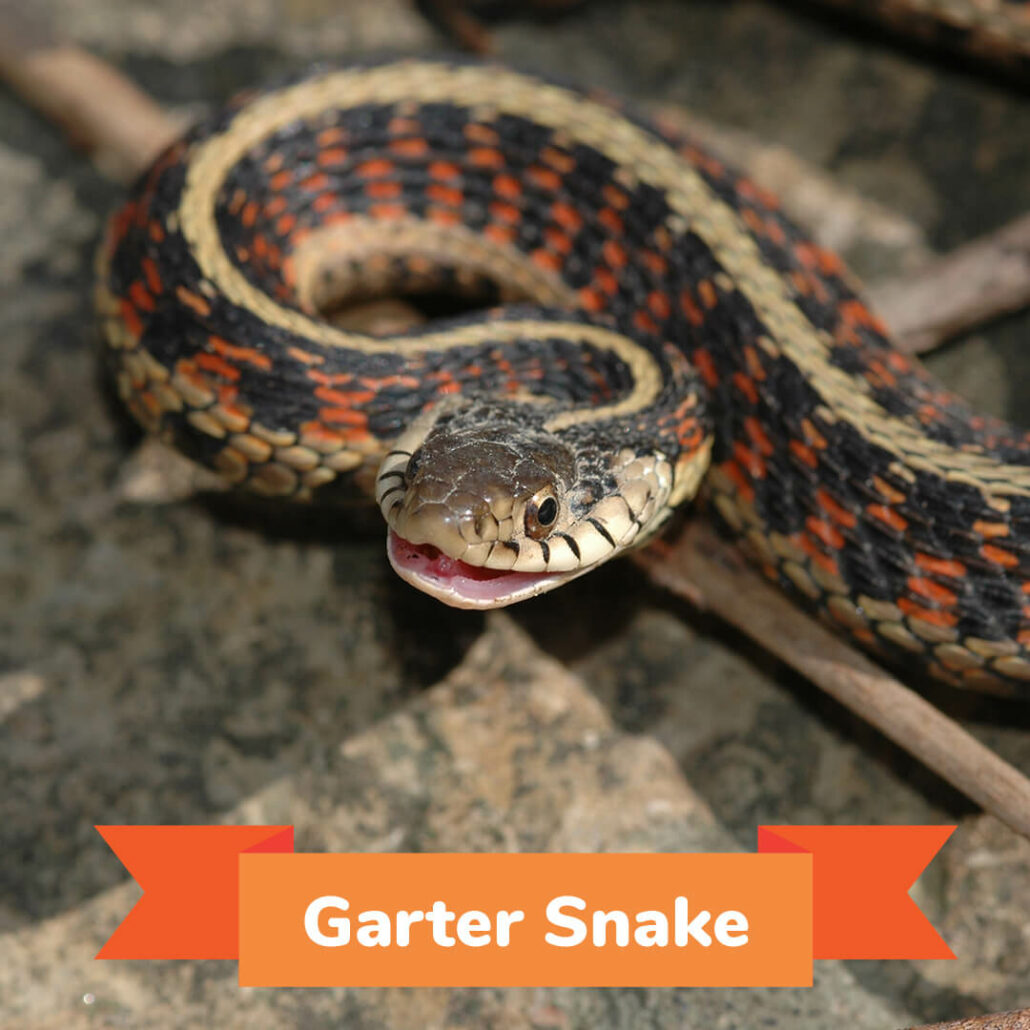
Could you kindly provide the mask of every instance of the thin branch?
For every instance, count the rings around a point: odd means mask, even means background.
[[[918,272],[896,281],[877,285],[871,292],[874,306],[892,329],[900,348],[913,352],[922,352],[973,327],[1030,305],[1030,215],[1024,215],[995,232],[976,239],[933,261]]]
[[[719,539],[710,525],[694,519],[672,546],[662,541],[639,554],[638,560],[657,583],[721,616],[875,727],[1014,830],[1030,839],[1030,781],[942,712],[787,601],[780,592],[760,579],[733,548]]]
[[[46,25],[28,11],[28,5],[17,6],[6,0],[0,6],[0,75],[30,104],[61,128],[74,146],[87,152],[106,175],[120,181],[130,181],[146,168],[163,147],[182,129],[160,106],[112,66],[81,49],[55,40]]]

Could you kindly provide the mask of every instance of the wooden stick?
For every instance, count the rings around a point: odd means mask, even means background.
[[[724,618],[925,763],[928,767],[1023,836],[1030,838],[1030,780],[965,731],[952,719],[795,607],[747,566],[742,557],[701,520],[693,520],[673,544],[661,541],[637,555],[639,561],[657,583]]]
[[[1030,215],[1024,215],[995,232],[976,239],[933,261],[916,273],[894,282],[877,284],[871,291],[871,298],[877,311],[891,327],[898,345],[909,352],[922,352],[975,326],[1030,305]]]
[[[76,47],[55,41],[48,28],[28,11],[29,4],[16,5],[8,0],[0,0],[0,74],[23,98],[63,130],[72,144],[88,153],[107,176],[125,182],[133,180],[182,129],[155,102],[109,64]]]
[[[948,1022],[909,1028],[909,1030],[1030,1030],[1030,1008],[1023,1009]]]

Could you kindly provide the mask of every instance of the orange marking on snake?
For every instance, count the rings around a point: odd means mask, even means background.
[[[316,141],[320,148],[326,148],[331,147],[342,142],[346,139],[346,133],[342,128],[336,127],[332,127],[319,132],[316,137]]]
[[[870,504],[866,506],[866,512],[871,516],[897,532],[902,532],[908,527],[908,521],[892,509],[882,504]]]
[[[489,206],[488,210],[492,218],[504,222],[517,223],[521,218],[521,213],[519,208],[512,204],[500,201],[494,201]]]
[[[719,382],[718,372],[711,354],[703,348],[699,348],[693,355],[693,362],[704,381],[709,388],[714,388]]]
[[[429,176],[433,178],[444,179],[453,179],[460,178],[462,173],[460,168],[456,163],[449,161],[437,160],[430,163],[427,169]]]
[[[752,485],[736,462],[731,460],[723,463],[720,467],[721,471],[731,480],[742,500],[748,503],[753,502],[755,494]]]
[[[690,294],[687,290],[683,290],[680,295],[679,299],[681,307],[689,321],[695,326],[701,326],[704,322],[704,314],[696,304]]]
[[[294,176],[294,172],[289,169],[285,169],[272,177],[269,181],[269,188],[276,192],[279,192],[285,189],[292,183]]]
[[[423,156],[428,152],[429,148],[428,142],[425,139],[417,137],[394,140],[389,144],[390,150],[394,153],[404,157],[418,157]]]
[[[710,280],[704,279],[699,282],[696,287],[697,294],[704,306],[709,309],[714,308],[718,302],[718,295],[714,285]]]
[[[778,246],[783,246],[786,242],[786,237],[781,225],[774,219],[770,218],[766,218],[763,223],[765,236]]]
[[[622,219],[614,209],[609,206],[600,210],[597,215],[598,221],[613,234],[620,236],[624,233],[624,227]]]
[[[379,203],[369,206],[369,213],[371,217],[384,220],[396,220],[404,217],[407,213],[406,208],[400,204]],[[433,208],[434,211],[443,211],[444,209]],[[453,217],[457,217],[456,213],[449,212]]]
[[[289,346],[286,352],[295,360],[306,365],[311,365],[322,364],[325,360],[324,356],[311,353],[295,346]]]
[[[460,207],[464,200],[464,195],[461,189],[433,183],[426,188],[426,195],[431,199],[440,203],[456,207]]]
[[[393,174],[396,167],[392,161],[382,158],[373,158],[362,162],[355,167],[354,172],[363,178],[380,178]]]
[[[175,296],[179,299],[179,303],[184,305],[192,311],[204,318],[206,318],[211,312],[211,306],[204,298],[183,286],[175,286]]]
[[[526,174],[527,179],[540,188],[556,193],[561,187],[561,177],[554,169],[544,167],[540,165],[532,165],[527,169]]]
[[[194,360],[198,367],[233,381],[239,380],[241,372],[218,355],[202,352],[195,355]]]
[[[322,172],[317,172],[308,176],[298,183],[299,188],[309,192],[316,192],[320,193],[329,188],[330,184],[329,176]]]
[[[973,530],[988,539],[995,539],[1009,536],[1010,530],[1008,525],[1003,523],[989,522],[982,520],[976,520],[973,525]]]
[[[654,333],[658,331],[658,325],[650,315],[646,312],[639,310],[635,313],[633,320],[634,325],[641,331],[649,333]]]
[[[500,143],[500,138],[496,130],[489,126],[474,122],[466,125],[464,129],[464,134],[468,140],[492,146],[496,146]]]
[[[916,603],[907,598],[899,598],[896,603],[898,608],[909,617],[937,626],[947,628],[954,627],[958,621],[957,615],[951,612],[927,608]]]
[[[367,425],[367,416],[362,412],[353,410],[349,408],[326,408],[319,411],[320,418],[323,422],[358,427]]]
[[[655,290],[648,295],[647,302],[649,308],[656,318],[663,319],[668,318],[671,313],[671,306],[667,294],[660,291]]]
[[[767,457],[773,454],[775,449],[759,420],[753,416],[748,416],[743,423],[743,427],[754,445],[762,455]]]
[[[577,297],[581,306],[586,310],[594,312],[598,312],[604,309],[606,303],[603,297],[592,287],[583,287],[577,292]]]
[[[161,222],[153,221],[149,224],[148,231],[149,235],[152,240],[157,243],[162,243],[165,239],[166,236],[164,228],[160,223]]]
[[[559,254],[565,255],[569,253],[572,248],[572,242],[570,238],[559,229],[552,226],[546,226],[543,232],[544,237],[550,247]]]
[[[530,254],[531,259],[538,265],[549,271],[555,272],[559,272],[562,266],[562,262],[560,257],[551,251],[543,248],[538,248]]]
[[[609,183],[602,186],[602,195],[607,204],[614,209],[621,210],[625,209],[629,203],[629,199],[626,193]]]
[[[278,194],[264,206],[264,214],[269,218],[274,218],[286,211],[288,204],[288,200],[283,194]]]
[[[890,503],[895,504],[900,504],[906,500],[906,495],[893,487],[880,476],[873,476],[873,483],[878,492]]]
[[[607,239],[602,246],[602,255],[604,259],[610,267],[617,270],[623,268],[627,261],[627,257],[625,249],[619,242],[613,239]]]
[[[484,227],[483,232],[484,236],[496,243],[501,244],[509,244],[515,239],[516,235],[515,231],[512,227],[499,225],[495,223],[491,223]]]
[[[602,266],[595,269],[594,279],[597,284],[603,291],[609,295],[613,295],[618,289],[618,281],[608,268]]]
[[[567,174],[571,172],[575,169],[576,163],[573,157],[567,153],[554,147],[548,146],[543,149],[540,155],[541,159],[562,173]]]
[[[320,213],[324,213],[336,203],[337,197],[331,193],[323,193],[312,202],[312,209]]]
[[[907,585],[911,591],[937,604],[948,606],[952,606],[958,601],[958,595],[953,591],[941,585],[930,579],[912,576],[907,579]]]
[[[264,371],[269,371],[272,367],[272,362],[269,356],[254,348],[235,345],[215,335],[210,335],[208,342],[215,352],[227,358],[248,363]]]
[[[1012,553],[1003,549],[986,543],[980,550],[980,554],[989,561],[1007,568],[1013,568],[1019,566],[1019,559]]]
[[[801,427],[806,439],[806,442],[818,450],[824,450],[828,445],[825,438],[808,418],[802,420]]]
[[[445,208],[436,206],[432,206],[427,209],[426,215],[429,220],[440,225],[451,226],[458,225],[462,223],[461,215],[456,211],[450,208]],[[404,209],[400,208],[400,214],[404,214]]]
[[[808,467],[814,469],[818,468],[818,458],[815,452],[807,445],[797,440],[791,440],[789,443],[789,448],[792,454]]]
[[[129,287],[129,297],[133,305],[139,310],[147,312],[152,312],[156,306],[153,299],[142,282],[136,279]]]
[[[646,267],[656,276],[664,276],[668,269],[668,263],[664,257],[652,251],[643,251],[639,256],[642,264]]]
[[[743,372],[738,370],[733,374],[732,379],[733,384],[744,394],[751,404],[757,404],[759,397],[757,389],[753,381]]]
[[[283,236],[288,236],[296,226],[297,222],[297,217],[292,214],[284,214],[277,222],[275,228],[278,235]]]
[[[314,389],[314,395],[319,399],[331,404],[343,407],[365,404],[373,399],[376,395],[375,391],[368,390],[352,391],[341,391],[325,386]]]
[[[766,377],[766,372],[756,349],[753,346],[747,345],[743,348],[743,354],[748,374],[754,379],[758,381],[764,381]]]
[[[160,295],[163,291],[163,285],[157,265],[151,257],[147,256],[141,260],[141,266],[150,292],[155,296]]]
[[[484,147],[478,147],[469,150],[467,157],[469,163],[477,167],[500,169],[505,167],[507,163],[502,152],[496,149]]]
[[[939,558],[922,552],[916,552],[914,560],[917,567],[925,571],[938,575],[950,578],[959,579],[965,576],[967,572],[966,566],[959,561]],[[1030,594],[1030,588],[1025,591]],[[1030,583],[1024,586],[1030,587]]]
[[[815,500],[823,511],[831,517],[834,521],[847,528],[853,528],[857,523],[857,517],[850,511],[841,506],[824,488],[820,487],[815,491]]]
[[[845,540],[841,533],[829,522],[814,516],[808,516],[805,524],[810,533],[832,549],[839,550],[844,546]]]
[[[753,479],[764,479],[767,471],[765,464],[760,455],[749,448],[741,441],[735,441],[733,447],[733,454],[738,464],[744,468]]]
[[[492,181],[492,187],[495,193],[499,196],[510,200],[515,199],[521,196],[523,191],[522,186],[518,179],[509,174],[502,174],[494,177]]]
[[[319,153],[316,158],[317,164],[321,167],[329,167],[345,163],[348,156],[348,150],[337,147],[324,150]]]
[[[570,232],[578,232],[582,226],[583,220],[579,213],[569,204],[557,201],[550,207],[550,213],[553,220],[563,228]]]
[[[369,198],[379,200],[393,200],[400,196],[402,191],[402,186],[400,182],[387,180],[383,181],[376,181],[368,183],[365,188],[365,193]]]
[[[250,228],[255,224],[259,212],[259,208],[256,202],[250,201],[244,208],[241,215],[241,222],[245,227]]]
[[[121,300],[119,307],[121,317],[126,327],[133,336],[138,338],[143,333],[143,325],[136,311],[128,300]]]

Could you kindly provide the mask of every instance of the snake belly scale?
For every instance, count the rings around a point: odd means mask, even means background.
[[[372,488],[388,522],[390,559],[402,577],[453,605],[491,608],[553,588],[654,535],[674,508],[703,486],[711,508],[768,577],[862,646],[913,663],[954,684],[1030,696],[1030,440],[1025,432],[975,413],[889,344],[884,327],[860,300],[839,260],[800,234],[767,194],[689,140],[671,136],[613,102],[503,68],[470,62],[406,59],[320,70],[237,100],[199,125],[158,159],[110,223],[99,257],[98,305],[120,394],[141,424],[236,483],[271,496],[305,497],[342,476],[355,476]],[[326,313],[348,298],[442,288],[492,296],[501,305],[382,338],[344,330]]]

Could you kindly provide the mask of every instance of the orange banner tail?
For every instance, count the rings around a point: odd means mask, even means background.
[[[293,852],[293,826],[111,826],[95,826],[145,893],[97,955],[97,959],[236,959],[238,955],[238,900],[239,854],[255,852]]]
[[[758,829],[758,851],[762,853],[805,852],[813,855],[813,942],[815,959],[955,959],[954,954],[907,893],[956,827],[952,826],[816,826],[763,826]]]

